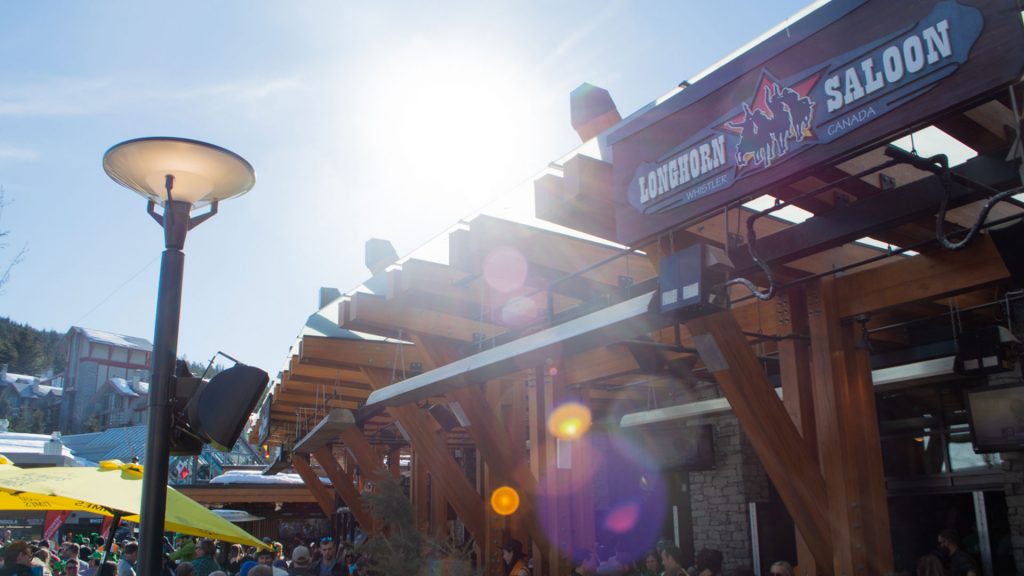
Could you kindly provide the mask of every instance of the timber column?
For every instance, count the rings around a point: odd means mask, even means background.
[[[885,494],[881,452],[868,352],[858,348],[860,342],[854,322],[844,322],[840,315],[834,278],[823,278],[809,287],[807,300],[813,369],[813,396],[818,442],[818,456],[826,486],[833,551],[833,573],[837,576],[866,574],[880,576],[892,571],[892,555],[888,510]]]

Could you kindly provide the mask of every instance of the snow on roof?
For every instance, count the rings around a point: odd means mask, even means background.
[[[2,375],[2,380],[0,380],[0,385],[7,384],[24,383],[28,383],[30,384],[35,382],[39,379],[33,376],[7,372]]]
[[[33,378],[31,379],[20,379],[6,383],[17,392],[20,397],[25,398],[44,398],[48,396],[62,396],[63,389],[53,386],[43,385],[38,383],[38,379]]]
[[[89,341],[104,344],[141,350],[148,352],[152,352],[152,345],[147,339],[131,336],[126,336],[98,330],[79,327],[73,327],[72,330],[79,330]]]
[[[139,397],[139,394],[134,390],[126,379],[117,377],[109,378],[108,382],[119,395],[131,397]]]
[[[298,474],[279,473],[271,476],[263,476],[261,470],[232,470],[224,473],[210,480],[210,484],[254,484],[277,485],[304,485],[305,483]],[[320,480],[326,485],[332,484],[328,478],[321,477]]]
[[[127,427],[113,428],[100,432],[69,435],[63,437],[64,443],[74,452],[75,456],[96,462],[104,460],[118,459],[128,463],[133,456],[138,457],[143,465],[146,437],[146,425],[140,425]]]
[[[51,435],[8,432],[0,433],[0,454],[43,454],[44,447],[51,439]],[[62,455],[72,459],[73,456],[71,449],[65,445],[62,449]]]

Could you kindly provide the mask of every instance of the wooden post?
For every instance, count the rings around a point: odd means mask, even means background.
[[[411,494],[415,511],[417,529],[425,533],[429,531],[429,499],[427,481],[427,473],[426,466],[418,452],[413,451],[411,462],[412,466],[411,483]]]
[[[815,461],[763,371],[760,361],[751,349],[731,312],[724,311],[712,315],[689,320],[687,326],[702,359],[719,384],[756,453],[820,566],[831,566],[832,546],[828,504],[824,481]]]
[[[335,512],[335,499],[333,493],[327,489],[325,485],[321,482],[319,477],[311,467],[307,456],[303,454],[292,454],[292,465],[314,497],[327,518],[331,519]]]
[[[388,452],[388,466],[390,474],[397,479],[401,479],[401,446],[392,446]]]
[[[317,461],[327,474],[331,481],[335,492],[340,496],[356,520],[367,533],[376,533],[376,527],[372,517],[368,511],[364,509],[360,494],[355,487],[353,478],[348,471],[344,470],[334,457],[329,446],[322,446],[312,453]]]
[[[351,426],[342,431],[341,436],[345,446],[359,465],[361,479],[372,481],[382,479],[388,475],[387,471],[382,460],[376,450],[371,446],[362,433],[356,426]]]
[[[853,439],[853,447],[860,454],[854,458],[860,463],[861,480],[860,489],[862,516],[865,528],[865,544],[868,573],[872,576],[882,576],[894,572],[894,563],[881,443],[876,414],[875,394],[871,374],[870,354],[863,325],[851,323],[844,326],[844,344],[845,354],[848,359],[848,384],[850,403],[855,407],[854,411],[862,415],[855,423],[858,436]]]
[[[860,451],[854,447],[859,436],[854,432],[860,421],[868,417],[873,423],[877,416],[873,413],[867,415],[860,412],[861,404],[855,405],[850,401],[848,385],[849,364],[853,359],[847,357],[844,342],[844,331],[836,302],[834,280],[826,278],[810,286],[808,292],[809,325],[812,341],[815,413],[819,448],[818,453],[827,491],[831,538],[833,543],[833,573],[837,576],[849,576],[867,574],[865,542],[865,528],[862,516],[861,473],[863,464],[858,457]]]
[[[778,342],[781,381],[783,392],[783,403],[798,432],[803,436],[806,448],[813,459],[817,461],[817,440],[812,389],[811,362],[806,302],[806,295],[802,287],[794,287],[779,295],[776,300],[777,334],[787,338]],[[798,528],[796,529],[797,561],[802,576],[815,576],[818,572],[813,556]]]
[[[404,428],[414,449],[423,459],[433,477],[440,478],[441,482],[432,482],[444,497],[448,500],[471,534],[478,540],[483,540],[485,526],[482,499],[450,453],[447,446],[436,434],[436,421],[415,405],[388,407],[389,412]],[[375,390],[390,385],[390,372],[382,368],[363,368]]]

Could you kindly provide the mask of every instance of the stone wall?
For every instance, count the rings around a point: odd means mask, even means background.
[[[728,414],[714,418],[716,465],[714,470],[690,473],[690,488],[695,550],[710,548],[722,551],[724,558],[723,573],[730,573],[740,567],[750,567],[752,563],[752,547],[749,520],[749,502],[764,501],[769,497],[768,480],[756,456],[742,432],[735,416]]]

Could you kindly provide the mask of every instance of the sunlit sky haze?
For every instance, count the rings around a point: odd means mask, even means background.
[[[362,245],[371,237],[391,239],[400,255],[409,253],[449,226],[522,183],[580,143],[569,122],[569,91],[585,81],[607,89],[625,117],[804,7],[804,1],[468,2],[127,2],[7,2],[0,7],[0,183],[9,202],[0,222],[10,233],[0,263],[24,245],[29,251],[0,296],[0,314],[36,327],[64,331],[74,324],[151,339],[162,233],[145,213],[145,201],[109,180],[101,168],[102,153],[119,141],[146,136],[176,136],[208,141],[239,153],[257,168],[257,185],[249,194],[222,204],[220,214],[188,235],[179,353],[203,361],[219,350],[276,374],[306,317],[316,309],[318,287],[353,288],[367,278]]]

